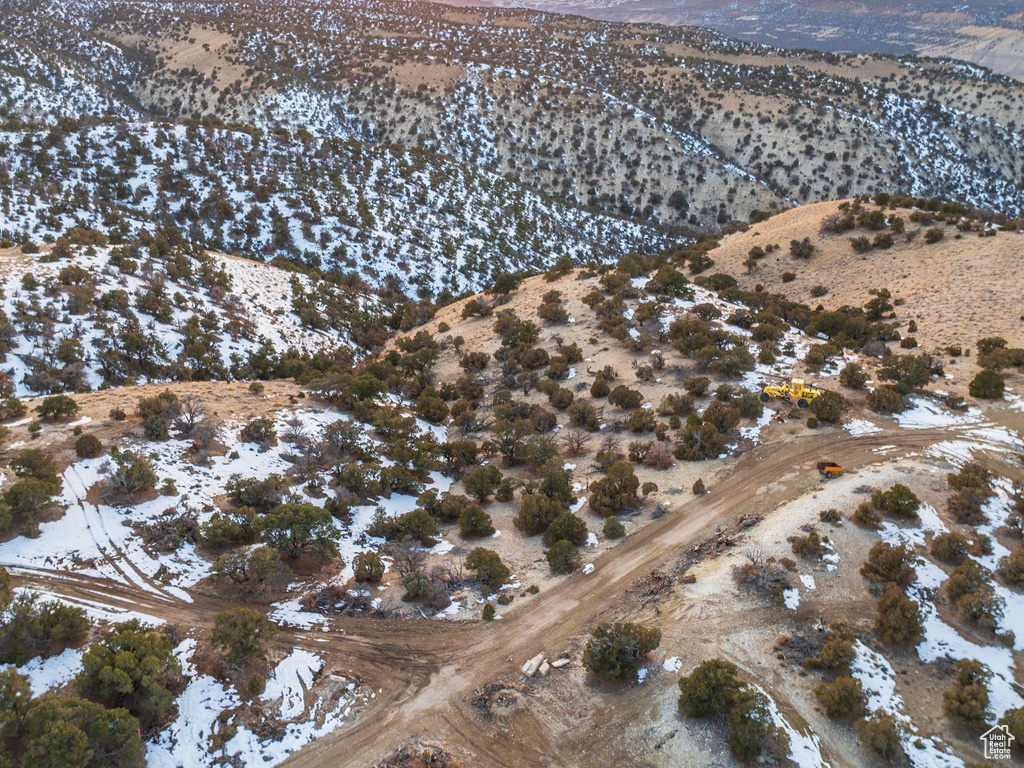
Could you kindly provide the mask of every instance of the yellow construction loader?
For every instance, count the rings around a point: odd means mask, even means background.
[[[820,395],[821,391],[809,385],[802,379],[793,378],[791,381],[776,385],[768,385],[761,391],[760,400],[766,402],[773,398],[780,398],[790,403],[794,403],[801,408],[807,408],[809,403]]]

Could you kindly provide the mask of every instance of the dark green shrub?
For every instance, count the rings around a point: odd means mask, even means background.
[[[481,502],[485,502],[495,491],[502,481],[502,473],[498,468],[490,465],[485,465],[472,470],[463,477],[463,484],[467,492]]]
[[[919,604],[905,595],[901,589],[895,586],[890,586],[880,596],[877,607],[878,615],[874,629],[884,641],[897,645],[914,645],[924,634],[922,618]]]
[[[822,704],[828,717],[834,719],[855,720],[863,716],[866,712],[866,699],[863,687],[860,681],[851,677],[839,677],[831,683],[823,683],[817,686],[814,692],[816,697]]]
[[[264,450],[272,444],[276,438],[276,431],[273,420],[263,417],[252,419],[240,432],[238,438],[240,442],[256,443]]]
[[[543,533],[562,512],[564,508],[559,502],[545,495],[533,493],[522,495],[519,512],[513,520],[515,527],[526,535],[535,535]]]
[[[495,552],[478,546],[470,552],[465,561],[465,566],[468,570],[475,571],[481,584],[481,590],[484,595],[497,591],[500,586],[510,575],[510,571],[502,562],[499,555]]]
[[[606,476],[592,484],[589,506],[594,513],[604,517],[621,512],[622,510],[635,504],[637,500],[636,493],[639,487],[639,481],[631,464],[625,461],[616,461],[608,470]]]
[[[994,400],[998,400],[1004,398],[1005,386],[1005,379],[1001,374],[994,370],[986,369],[979,372],[970,383],[969,388],[969,392],[971,396],[979,399]]]
[[[5,568],[0,574],[0,608],[3,612],[3,621],[0,625],[0,663],[23,664],[36,655],[47,650],[55,651],[85,638],[90,628],[90,623],[85,611],[80,608],[67,606],[57,601],[43,601],[35,594],[27,591],[13,596],[10,589],[10,579]]]
[[[366,583],[380,583],[385,572],[384,564],[378,554],[372,551],[368,551],[357,554],[353,559],[354,577],[357,582]]]
[[[84,696],[126,708],[135,715],[150,723],[157,721],[173,709],[175,700],[168,687],[180,672],[180,667],[173,654],[173,646],[169,639],[161,634],[150,631],[136,619],[115,626],[111,633],[91,646],[82,657],[83,668],[74,683]]]
[[[582,546],[588,538],[588,532],[586,524],[581,518],[571,512],[565,511],[555,518],[544,533],[543,540],[546,545],[552,546],[559,541],[566,540],[575,546]]]
[[[75,447],[75,452],[79,458],[94,458],[99,456],[102,452],[102,445],[99,439],[92,435],[85,434],[81,436],[76,440]]]
[[[912,549],[903,544],[893,545],[886,542],[876,542],[869,552],[869,557],[860,570],[861,575],[865,578],[886,585],[893,584],[902,588],[909,586],[916,578],[916,570],[914,566],[916,557]]]
[[[273,639],[278,632],[278,627],[262,613],[250,608],[238,607],[223,611],[216,616],[213,630],[211,634],[211,644],[215,647],[223,649],[234,662],[250,658],[264,658],[266,654],[266,643]]]
[[[463,537],[480,537],[493,535],[495,531],[491,516],[478,505],[469,505],[459,515],[458,522],[460,533]]]
[[[955,665],[956,677],[952,688],[944,694],[943,707],[947,715],[971,727],[978,728],[986,727],[989,703],[988,682],[992,673],[980,662],[970,659],[960,659]]]
[[[849,671],[849,666],[856,657],[856,652],[854,645],[856,638],[853,632],[845,622],[837,622],[830,625],[828,634],[817,657],[813,658],[813,663],[804,662],[807,667],[823,667],[835,671]]]
[[[843,385],[853,389],[862,389],[866,384],[869,378],[860,365],[856,363],[847,363],[840,373],[840,381]]]
[[[578,548],[571,542],[566,540],[561,540],[554,543],[545,555],[550,568],[555,573],[567,573],[576,570],[580,564],[580,557]]]
[[[931,543],[930,550],[933,557],[942,562],[957,566],[964,562],[968,554],[970,547],[968,540],[961,534],[954,532],[946,532],[936,536]]]
[[[820,421],[830,424],[836,424],[840,422],[845,414],[849,411],[851,404],[844,396],[837,392],[829,390],[823,390],[819,396],[810,402],[810,409]]]
[[[864,722],[860,730],[859,736],[861,743],[887,761],[897,763],[905,759],[905,754],[902,744],[899,730],[894,719],[891,715],[876,712]]]
[[[247,690],[250,695],[255,698],[260,696],[265,692],[266,685],[264,676],[258,673],[254,673],[249,679],[247,683]]]
[[[618,385],[609,393],[608,398],[609,403],[625,410],[631,410],[639,407],[643,401],[643,396],[639,391],[631,389],[623,385]]]
[[[686,716],[699,718],[724,717],[729,730],[728,743],[733,754],[742,762],[753,762],[765,751],[778,752],[787,740],[772,724],[766,700],[762,694],[738,680],[736,665],[721,659],[713,659],[700,663],[691,674],[679,680],[680,693],[678,707]]]
[[[582,661],[584,668],[606,680],[625,677],[633,678],[640,663],[647,654],[654,650],[660,645],[661,635],[660,630],[628,622],[618,622],[613,624],[601,623],[594,629],[583,654]]]
[[[956,604],[962,597],[976,592],[986,587],[988,583],[990,572],[974,560],[967,559],[956,568],[944,584],[946,594],[950,601]]]
[[[793,553],[799,557],[806,559],[820,559],[825,552],[820,535],[814,529],[804,536],[791,536],[786,541],[790,542]]]
[[[909,488],[897,482],[887,491],[877,491],[872,494],[871,501],[875,507],[895,516],[911,519],[917,519],[920,506],[920,500]]]
[[[867,404],[869,409],[876,413],[887,415],[894,413],[902,412],[905,408],[902,394],[893,387],[887,386],[882,386],[868,393],[867,398]]]
[[[1010,733],[1013,737],[1014,752],[1019,756],[1024,748],[1024,707],[1009,710],[999,719],[998,724],[1007,726]]]
[[[602,531],[603,536],[607,539],[613,540],[621,538],[626,534],[624,525],[614,516],[609,516],[605,521]]]
[[[73,398],[66,395],[61,394],[47,397],[35,409],[42,419],[50,421],[54,421],[75,415],[78,411],[79,407]]]
[[[827,509],[819,512],[819,521],[833,525],[837,525],[841,523],[842,519],[842,515],[840,511],[836,509]]]
[[[710,379],[705,376],[691,376],[685,380],[683,384],[684,388],[689,395],[694,398],[703,397],[707,392],[710,385]]]

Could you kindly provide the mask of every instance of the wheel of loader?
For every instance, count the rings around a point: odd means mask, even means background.
[[[825,471],[824,476],[828,479],[832,479],[836,476],[834,472],[830,471]]]
[[[760,398],[761,402],[767,402],[771,399],[769,395],[767,393],[763,392],[760,394]]]
[[[799,408],[807,408],[809,404],[807,398],[800,398],[796,401]]]

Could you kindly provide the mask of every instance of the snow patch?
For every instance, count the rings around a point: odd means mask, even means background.
[[[47,658],[37,657],[17,669],[18,673],[26,677],[29,683],[34,697],[38,697],[51,690],[62,687],[72,681],[83,668],[82,660],[83,650],[68,648],[58,655]]]

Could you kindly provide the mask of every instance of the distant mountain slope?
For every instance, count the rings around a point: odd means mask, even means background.
[[[963,64],[786,52],[737,42],[707,30],[612,24],[516,10],[473,11],[423,3],[128,2],[124,0],[26,3],[9,1],[0,4],[10,62],[0,72],[9,84],[0,143],[0,229],[16,239],[57,235],[78,223],[121,233],[174,225],[203,247],[264,259],[281,256],[352,273],[366,282],[419,296],[483,288],[501,271],[545,268],[565,253],[580,261],[613,259],[633,251],[647,253],[761,211],[883,190],[959,201],[1015,216],[1024,211],[1024,128],[1019,119],[1024,86]]]
[[[968,3],[951,0],[908,1],[904,0],[862,0],[854,3],[829,0],[688,0],[679,3],[672,0],[471,0],[461,4],[488,7],[527,7],[554,13],[575,13],[597,19],[632,23],[705,26],[737,38],[767,45],[838,52],[908,54],[962,59],[1018,79],[1024,78],[1024,28],[1020,6],[1015,0],[978,0]]]
[[[1023,208],[1021,169],[996,148],[1022,145],[1017,120],[1024,88],[969,67],[789,53],[742,44],[706,30],[606,24],[570,17],[505,10],[473,11],[423,4],[337,2],[263,7],[258,18],[245,3],[222,3],[216,16],[207,6],[157,5],[143,19],[111,3],[97,8],[103,27],[124,44],[144,47],[158,62],[136,83],[136,91],[153,110],[203,113],[252,122],[270,111],[283,120],[277,94],[286,94],[304,106],[293,113],[318,116],[314,130],[330,115],[367,139],[425,147],[499,172],[541,191],[587,207],[663,224],[712,228],[732,218],[747,218],[753,210],[888,189],[1019,211]]]
[[[21,120],[50,122],[87,115],[98,115],[132,120],[138,117],[138,111],[111,94],[109,80],[93,67],[69,60],[65,57],[7,38],[0,38],[0,115]]]
[[[564,254],[586,261],[596,255],[657,249],[667,242],[662,234],[627,221],[586,213],[549,200],[493,174],[432,154],[366,145],[362,141],[280,135],[268,139],[242,130],[157,123],[0,133],[0,150],[9,159],[0,173],[2,228],[17,239],[59,233],[78,224],[128,231],[170,222],[207,248],[264,257],[284,255],[353,272],[371,284],[430,294],[484,287],[496,274],[545,266]],[[45,187],[32,180],[48,177]]]

